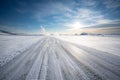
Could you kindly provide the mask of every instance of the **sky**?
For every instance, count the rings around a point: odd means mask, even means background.
[[[116,28],[120,28],[120,0],[0,0],[0,30],[4,30],[13,32],[24,33],[40,33],[41,29],[41,28],[48,32],[64,32],[73,31],[81,29],[85,29],[94,28],[94,29],[99,28],[109,28],[111,29]]]

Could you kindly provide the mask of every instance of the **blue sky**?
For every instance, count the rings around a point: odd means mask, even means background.
[[[0,29],[14,32],[20,32],[35,33],[39,33],[42,25],[42,27],[44,27],[47,32],[62,32],[72,30],[77,30],[77,29],[89,27],[100,28],[119,27],[120,29],[120,0],[0,0]]]

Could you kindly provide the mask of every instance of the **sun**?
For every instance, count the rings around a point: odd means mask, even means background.
[[[68,26],[70,30],[74,30],[79,29],[85,27],[85,25],[77,21],[75,22],[74,22],[70,24],[68,24]]]

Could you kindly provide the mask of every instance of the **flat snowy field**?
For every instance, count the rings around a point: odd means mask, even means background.
[[[4,35],[0,35],[0,80],[120,80],[120,36],[22,36]]]

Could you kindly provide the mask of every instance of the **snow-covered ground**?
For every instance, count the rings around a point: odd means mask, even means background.
[[[101,36],[92,36],[89,35],[85,36],[61,36],[57,38],[59,38],[66,41],[74,43],[85,46],[93,48],[99,50],[110,53],[116,55],[120,56],[120,35],[113,35],[109,36],[111,35]]]
[[[0,35],[0,65],[3,65],[10,60],[15,56],[19,54],[20,53],[21,53],[32,45],[34,44],[42,38],[42,37],[28,36],[20,36],[6,35]]]
[[[120,49],[119,51],[120,45],[120,36],[20,36],[4,35],[0,35],[0,80],[120,80]]]

